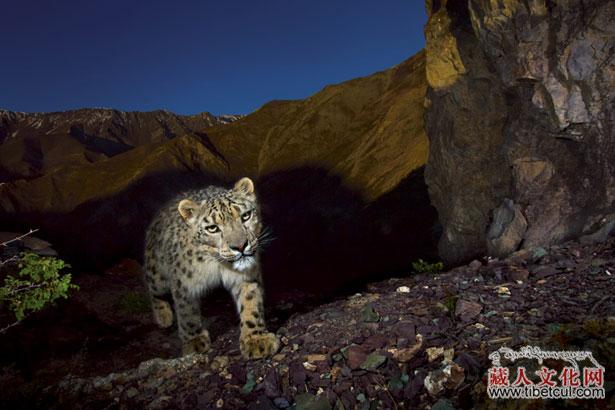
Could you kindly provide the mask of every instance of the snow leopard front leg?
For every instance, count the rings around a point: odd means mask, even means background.
[[[240,322],[240,349],[245,359],[257,359],[267,357],[274,354],[278,351],[280,344],[278,337],[274,334],[267,331],[265,325],[263,299],[263,291],[260,283],[253,281],[247,281],[236,285],[232,292],[239,310]]]
[[[182,342],[182,355],[193,353],[205,353],[210,349],[211,345],[210,337],[208,331],[203,328],[200,306],[200,298],[189,293],[186,288],[179,287],[171,292],[172,294],[175,307],[179,335]]]

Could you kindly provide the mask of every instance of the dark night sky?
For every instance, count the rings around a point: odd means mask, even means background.
[[[170,1],[75,1],[4,1],[0,18],[0,108],[19,111],[56,111],[84,107],[106,107],[144,111],[162,108],[185,114],[209,111],[216,113],[249,113],[269,100],[303,98],[330,84],[369,74],[393,66],[420,50],[424,46],[423,28],[426,18],[423,0],[343,1],[334,0]]]

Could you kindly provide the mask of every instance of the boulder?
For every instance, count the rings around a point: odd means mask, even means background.
[[[482,310],[482,306],[480,303],[472,301],[462,299],[458,299],[455,309],[455,316],[459,318],[464,322],[468,322],[472,320],[479,315]]]

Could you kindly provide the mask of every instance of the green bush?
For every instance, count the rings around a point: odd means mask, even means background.
[[[71,284],[71,275],[59,273],[67,266],[63,260],[52,257],[42,257],[36,254],[28,252],[21,254],[17,262],[19,270],[16,276],[8,275],[4,281],[4,286],[0,287],[0,304],[6,305],[13,313],[17,321],[0,331],[5,330],[23,320],[29,313],[38,311],[59,298],[67,298],[70,289],[77,289],[77,285]]]
[[[418,259],[418,260],[412,263],[412,268],[415,273],[432,273],[432,274],[440,272],[443,270],[444,266],[442,262],[432,263],[431,264],[427,262],[422,259]]]

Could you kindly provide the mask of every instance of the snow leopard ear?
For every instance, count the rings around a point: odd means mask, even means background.
[[[196,215],[198,209],[198,205],[190,199],[185,199],[179,202],[178,209],[179,213],[186,223],[192,223]]]
[[[254,186],[253,181],[249,178],[245,177],[236,182],[236,183],[234,187],[234,190],[241,193],[246,194],[253,194],[254,192]]]

